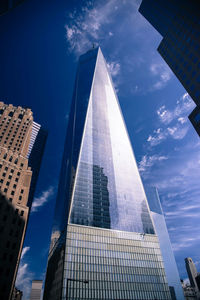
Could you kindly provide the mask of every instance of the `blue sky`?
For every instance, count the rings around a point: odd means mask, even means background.
[[[49,134],[32,211],[30,218],[24,245],[23,255],[18,274],[17,286],[25,291],[24,299],[28,299],[29,290],[32,279],[43,279],[45,273],[56,194],[66,129],[76,70],[79,55],[91,48],[93,43],[100,46],[109,66],[138,164],[144,183],[154,185],[158,188],[176,260],[181,278],[187,278],[184,262],[184,257],[191,256],[200,272],[199,236],[200,226],[199,218],[200,212],[200,193],[199,186],[200,164],[200,143],[199,138],[187,118],[188,114],[192,111],[194,104],[187,93],[162,59],[156,50],[162,37],[155,30],[138,12],[139,0],[58,1],[48,0],[26,0],[24,3],[0,18],[0,99],[5,102],[23,106],[29,106],[33,111],[36,121],[48,129]]]

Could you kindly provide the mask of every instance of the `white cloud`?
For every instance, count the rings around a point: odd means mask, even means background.
[[[148,136],[147,141],[152,147],[157,145],[164,141],[168,138],[170,137],[174,139],[175,140],[182,140],[186,135],[189,129],[189,126],[187,126],[187,116],[188,112],[190,112],[194,106],[194,104],[191,98],[188,94],[189,93],[184,93],[176,103],[175,108],[171,110],[167,109],[165,105],[162,105],[156,112],[158,117],[160,121],[164,126],[160,127],[152,132],[154,133]],[[165,125],[168,125],[172,123],[173,121],[173,126],[168,127]]]
[[[169,158],[166,156],[161,156],[157,155],[149,156],[145,155],[141,158],[143,159],[139,162],[139,171],[143,172],[150,168],[157,162],[164,161],[162,160],[166,160]]]
[[[17,288],[23,291],[23,299],[29,299],[29,296],[31,288],[31,283],[34,277],[34,273],[30,272],[28,263],[25,261],[27,252],[30,250],[30,247],[24,247],[22,251],[21,261],[20,262],[19,266],[16,280],[16,284],[15,284]]]
[[[167,132],[163,132],[165,131],[161,128],[157,128],[159,129],[153,131],[153,135],[149,135],[148,139],[147,137],[147,142],[149,142],[151,146],[155,146],[159,144],[164,140],[165,140],[167,136]]]
[[[189,112],[191,112],[195,105],[188,93],[186,93],[182,95],[178,101],[176,101],[176,107],[172,110],[168,110],[165,105],[163,105],[157,110],[157,114],[161,122],[167,125],[173,121],[178,119],[178,121],[182,124],[184,124],[186,122],[187,118],[188,117],[186,117]]]
[[[174,139],[180,140],[184,138],[187,133],[189,128],[187,127],[182,127],[178,125],[177,126],[171,127],[172,128],[168,127],[167,130],[170,136]]]
[[[50,198],[54,193],[54,189],[51,185],[47,190],[42,192],[41,196],[39,197],[34,198],[32,206],[31,212],[35,212],[37,211],[39,207],[43,206]]]
[[[26,246],[28,247],[24,247],[22,250],[21,259],[23,259],[25,255],[30,249],[30,247]]]
[[[151,90],[158,90],[163,88],[171,78],[172,74],[172,73],[168,66],[165,64],[161,62],[157,63],[152,63],[150,66],[150,71],[153,76],[157,78],[157,80],[153,85],[151,88]]]
[[[115,8],[118,1],[116,0],[111,0],[102,4],[98,1],[95,7],[93,2],[87,2],[86,6],[82,7],[82,11],[80,15],[76,10],[68,15],[68,23],[65,27],[66,31],[66,37],[69,43],[70,51],[74,51],[78,55],[92,47],[92,43],[99,43],[99,41],[106,38],[110,38],[113,36],[113,32],[110,30],[106,36],[102,29],[104,25],[112,22],[112,18],[111,16],[116,9]]]
[[[109,62],[111,63],[107,63],[107,64],[110,74],[114,77],[118,75],[120,71],[120,64],[117,62]]]

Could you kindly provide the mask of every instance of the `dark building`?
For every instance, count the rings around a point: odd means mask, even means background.
[[[162,36],[163,38],[158,48],[158,51],[163,58],[177,77],[188,93],[197,105],[197,107],[191,114],[189,118],[198,133],[200,132],[200,123],[195,119],[197,110],[198,112],[200,108],[200,38],[199,40],[200,32],[200,4],[198,0],[154,0],[143,0],[139,9],[139,11],[155,28]]]
[[[145,194],[130,142],[109,72],[100,48],[90,50],[80,57],[78,67],[71,108],[60,176],[54,222],[45,283],[44,300],[79,299],[107,299],[171,299],[164,268],[158,238],[155,232]]]
[[[197,273],[197,275],[195,279],[198,287],[199,292],[200,290],[200,273]]]
[[[0,3],[0,15],[7,13],[8,11],[14,8],[23,2],[25,0],[1,0]]]
[[[38,175],[37,169],[40,165],[44,144],[40,147],[34,147],[39,131],[35,129],[36,123],[33,122],[33,115],[31,109],[27,108],[17,107],[0,102],[0,300],[10,300],[12,296],[21,253],[32,200],[37,177]],[[37,162],[29,161],[28,156],[35,155]],[[33,180],[32,191],[29,199],[29,193],[31,185],[31,179],[33,175]]]

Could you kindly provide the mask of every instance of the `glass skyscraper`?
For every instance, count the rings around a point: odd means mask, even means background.
[[[163,258],[167,279],[170,289],[172,300],[185,300],[182,287],[177,267],[172,248],[167,228],[164,215],[160,201],[158,192],[156,188],[151,186],[145,186],[145,190],[152,218],[154,223],[156,233],[159,239],[161,251]]]
[[[79,61],[70,114],[59,184],[52,236],[48,262],[44,295],[44,300],[85,299],[171,299],[170,293],[166,277],[161,253],[158,238],[155,232],[145,194],[132,149],[113,85],[103,56],[100,47],[89,51],[80,57]]]

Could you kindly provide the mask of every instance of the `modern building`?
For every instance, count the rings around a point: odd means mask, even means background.
[[[32,283],[32,287],[30,296],[30,300],[40,300],[41,296],[41,294],[43,282],[42,280],[33,280]]]
[[[136,162],[111,78],[105,61],[100,48],[95,48],[80,57],[78,67],[74,90],[65,147],[60,176],[51,245],[49,254],[44,293],[44,300],[89,299],[171,299],[169,288],[166,277],[158,239],[155,233],[148,205]]]
[[[30,109],[25,109],[19,106],[7,105],[0,101],[0,275],[0,300],[9,300],[11,299],[20,258],[26,228],[31,205],[31,201],[29,201],[29,192],[31,184],[31,176],[36,176],[34,166],[32,172],[28,157],[28,152],[30,156],[34,148],[34,145],[30,154],[29,152],[34,128],[33,115]],[[31,190],[33,191],[35,186],[35,182]]]
[[[165,1],[167,0],[143,0],[139,9],[139,11],[155,28],[162,36],[163,38],[158,48],[158,51],[163,58],[196,104],[197,108],[192,112],[189,118],[199,135],[200,131],[200,123],[198,118],[195,113],[199,112],[200,106],[200,43],[199,39],[200,29],[200,25],[199,21],[200,17],[199,0],[177,0],[175,1],[171,0]]]
[[[193,262],[192,258],[188,257],[189,258],[185,258],[185,262],[186,268],[188,275],[191,286],[192,287],[193,287],[198,289],[197,282],[196,284],[196,280],[197,274],[198,276],[195,264]]]
[[[172,300],[184,300],[183,288],[182,287],[177,267],[172,248],[167,228],[164,215],[159,197],[158,190],[154,187],[149,186],[145,186],[145,190],[152,218],[154,222],[155,228],[156,233],[159,239],[161,251],[163,258],[167,279],[170,289]]]

